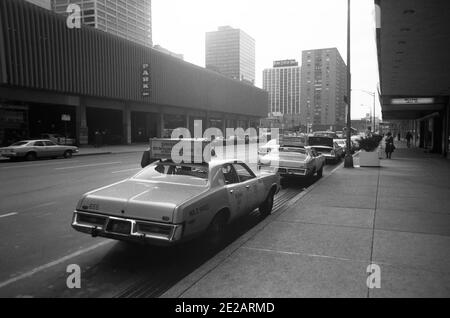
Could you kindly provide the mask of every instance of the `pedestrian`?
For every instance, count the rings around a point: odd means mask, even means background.
[[[407,145],[408,148],[412,147],[411,146],[411,140],[413,137],[412,133],[409,130],[406,135]]]
[[[392,153],[394,152],[395,148],[394,141],[394,137],[393,137],[391,132],[388,132],[386,136],[385,143],[386,160],[387,159],[391,159]]]
[[[398,136],[398,141],[401,141],[401,134],[399,131]]]
[[[98,148],[101,146],[101,141],[102,137],[100,132],[101,131],[97,130],[95,132],[95,147]]]

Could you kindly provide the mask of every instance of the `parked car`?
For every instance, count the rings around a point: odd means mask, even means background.
[[[333,138],[329,137],[320,137],[312,136],[308,138],[308,145],[313,149],[320,154],[323,154],[327,162],[331,161],[335,163],[340,161],[343,156],[343,149],[335,142]]]
[[[60,134],[52,133],[43,133],[45,134],[41,134],[40,138],[43,139],[50,140],[57,144],[62,145],[74,145],[76,144],[76,140],[72,138],[66,137]]]
[[[21,158],[30,161],[35,160],[39,158],[56,158],[58,157],[71,158],[73,154],[78,152],[78,147],[72,146],[58,145],[52,141],[48,140],[25,140],[12,144],[10,147],[0,148],[0,154],[5,157],[13,159]]]
[[[144,243],[155,245],[171,245],[187,241],[205,233],[213,246],[220,243],[227,225],[238,218],[258,208],[263,217],[271,213],[275,194],[280,190],[280,177],[273,173],[254,173],[245,163],[234,160],[216,160],[200,164],[177,164],[170,160],[162,160],[153,163],[131,178],[90,192],[82,196],[73,215],[72,227],[76,230],[87,234],[119,240]]]
[[[275,171],[282,177],[292,177],[307,178],[317,174],[318,177],[322,177],[325,163],[325,157],[317,153],[315,150],[305,146],[284,144],[276,150],[269,153],[261,158],[258,166],[260,170],[270,170]]]

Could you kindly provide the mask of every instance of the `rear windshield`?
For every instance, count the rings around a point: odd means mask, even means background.
[[[155,180],[160,181],[175,182],[198,183],[203,184],[208,181],[208,173],[209,169],[207,165],[179,165],[172,163],[157,163],[150,166],[134,177],[134,179],[145,180]]]
[[[20,141],[22,142],[17,142],[11,145],[12,146],[22,146],[28,144],[28,142],[24,141]]]

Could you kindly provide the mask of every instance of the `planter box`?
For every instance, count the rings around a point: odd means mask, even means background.
[[[359,153],[360,162],[360,166],[363,167],[380,167],[380,157],[379,152],[378,150],[371,152],[367,152],[363,150]]]

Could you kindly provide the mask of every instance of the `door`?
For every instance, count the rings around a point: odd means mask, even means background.
[[[231,215],[232,220],[233,219],[247,211],[247,190],[245,185],[241,184],[235,170],[231,164],[226,164],[222,167],[222,171],[225,183],[225,188],[227,192]]]
[[[37,157],[41,158],[43,157],[48,157],[47,150],[43,141],[35,141],[33,145],[35,152],[36,150]]]
[[[45,148],[45,152],[46,156],[50,157],[57,156],[61,156],[62,154],[62,147],[58,145],[52,141],[44,141]]]
[[[245,190],[245,195],[247,202],[247,213],[253,210],[259,206],[260,200],[261,191],[258,191],[258,186],[257,179],[255,175],[246,165],[242,164],[233,164],[233,167],[239,179],[240,183]]]

